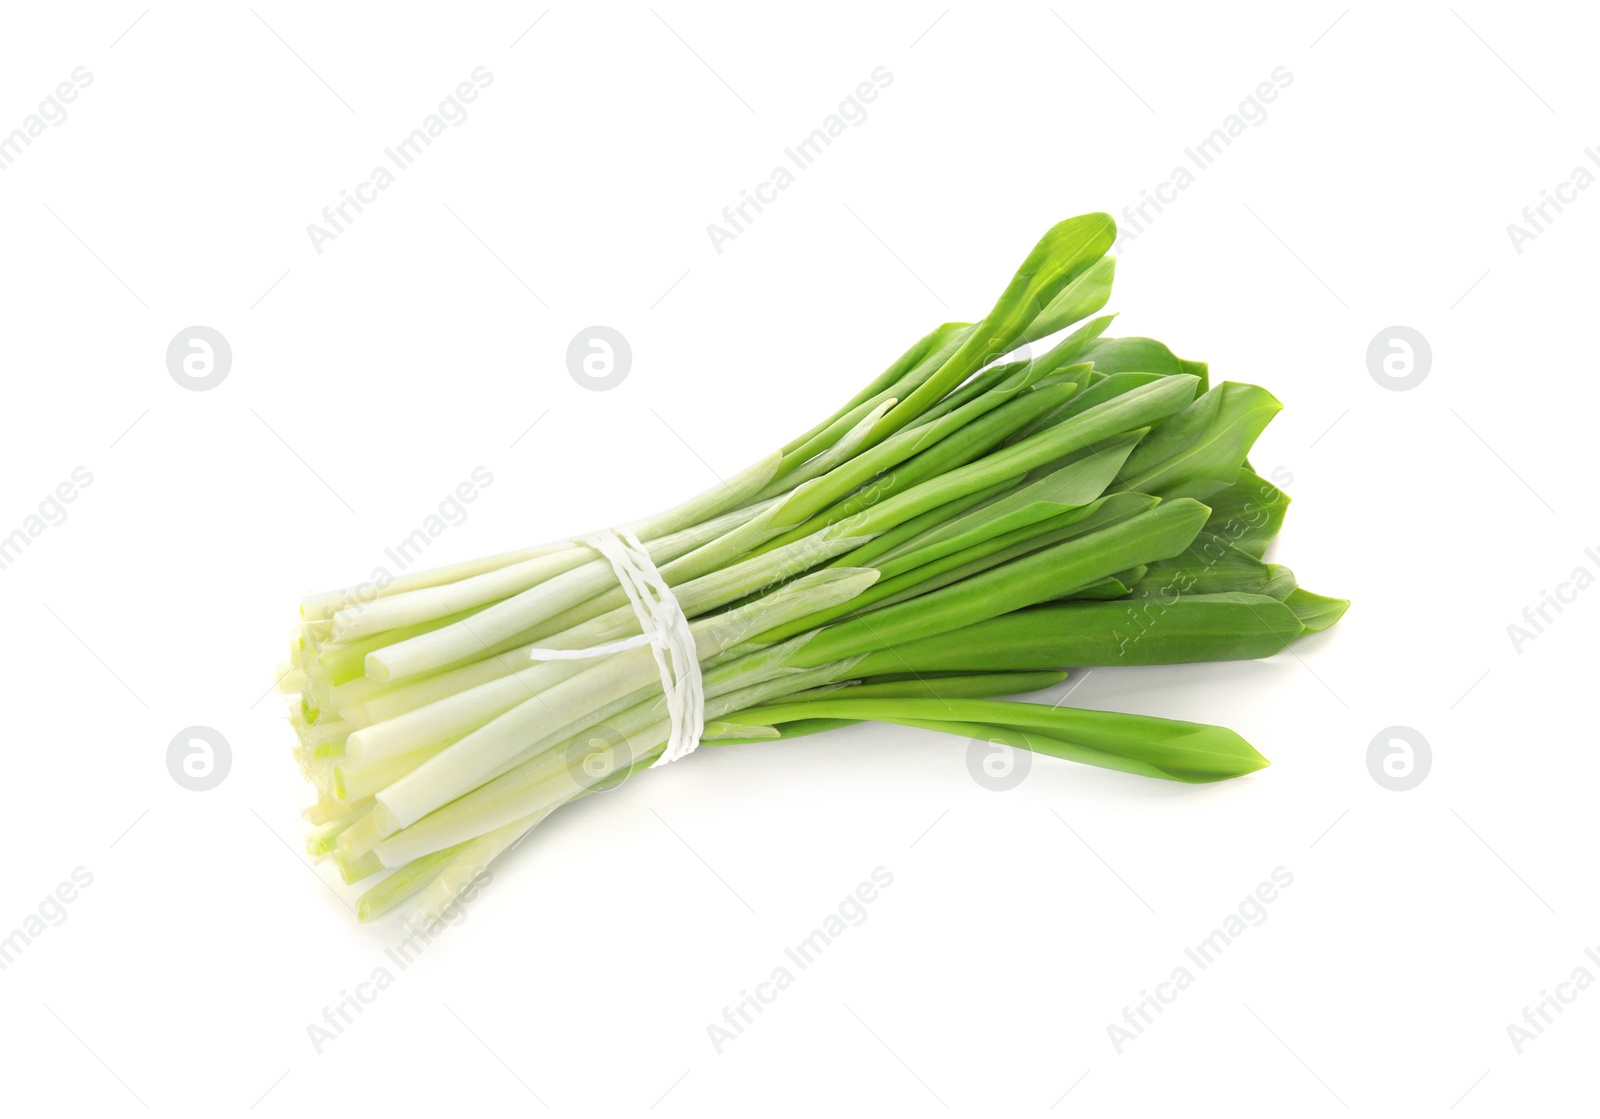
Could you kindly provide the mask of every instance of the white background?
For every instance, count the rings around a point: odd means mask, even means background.
[[[1600,574],[1592,493],[1594,253],[1600,191],[1587,191],[1519,254],[1505,232],[1599,142],[1591,81],[1594,28],[1577,6],[999,5],[473,5],[471,11],[265,3],[35,6],[3,16],[0,130],[13,129],[79,65],[93,82],[0,176],[4,397],[0,535],[17,527],[79,465],[94,480],[0,577],[8,721],[0,932],[16,927],[80,865],[94,881],[0,976],[0,1107],[9,1113],[308,1114],[351,1110],[705,1114],[853,1112],[1158,1114],[1195,1106],[1248,1115],[1574,1113],[1600,1031],[1600,994],[1589,988],[1519,1056],[1505,1028],[1600,947],[1594,880],[1594,589],[1517,650],[1506,628],[1580,566]],[[1278,66],[1294,76],[1279,100],[1121,254],[1117,333],[1156,335],[1223,378],[1263,383],[1287,405],[1251,458],[1297,498],[1275,553],[1312,589],[1355,601],[1341,625],[1268,662],[1094,672],[1073,682],[1072,703],[1224,723],[1247,735],[1274,767],[1223,787],[1171,786],[1039,758],[1020,788],[996,794],[971,780],[960,740],[871,726],[782,746],[710,750],[562,813],[496,868],[493,887],[319,1056],[306,1027],[384,961],[396,924],[361,926],[302,852],[302,786],[272,683],[302,593],[361,579],[479,465],[494,482],[428,553],[441,563],[633,518],[707,487],[811,424],[938,321],[980,317],[1041,232],[1064,216],[1137,203]],[[494,79],[456,126],[319,255],[305,229],[479,65]],[[894,885],[735,1042],[716,1053],[705,1030],[880,865]],[[719,255],[705,230],[880,65],[894,80],[853,127]],[[1134,1042],[1116,1052],[1106,1031],[1278,866],[1294,884]],[[588,392],[565,371],[568,340],[595,322],[624,332],[635,360],[619,389]],[[217,790],[189,793],[167,775],[168,740],[195,723],[226,735],[233,769]],[[198,323],[228,337],[234,365],[216,390],[187,392],[164,367],[169,340]],[[1368,375],[1368,342],[1396,323],[1423,332],[1434,356],[1424,384],[1391,392]],[[1412,792],[1390,792],[1368,775],[1368,743],[1395,724],[1431,743],[1432,771]]]

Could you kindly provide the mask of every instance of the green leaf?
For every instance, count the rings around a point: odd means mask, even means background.
[[[816,615],[779,632],[793,633],[867,607],[878,609],[932,592],[1062,542],[1097,532],[1109,525],[1128,520],[1154,507],[1158,499],[1126,493],[1106,496],[1085,507],[1059,514],[1047,520],[979,543],[875,585],[854,602],[826,616]],[[1074,588],[1050,599],[1069,597],[1080,588]]]
[[[1283,405],[1259,386],[1226,382],[1199,397],[1180,414],[1155,428],[1126,464],[1118,483],[1124,488],[1165,497],[1192,497],[1203,499],[1234,483],[1246,454],[1262,430]]]
[[[1109,577],[1089,586],[1073,592],[1064,599],[1072,601],[1105,600],[1119,599],[1127,596],[1146,574],[1148,567],[1142,565]]]
[[[1108,214],[1098,213],[1070,218],[1051,228],[1032,250],[989,313],[939,371],[880,420],[876,437],[883,438],[906,425],[986,363],[1015,349],[1024,331],[1058,296],[1106,254],[1115,239],[1115,222]]]
[[[1351,603],[1347,600],[1318,595],[1297,587],[1284,600],[1285,605],[1292,610],[1308,632],[1321,632],[1339,621]]]
[[[884,573],[892,575],[973,544],[1090,504],[1105,492],[1138,442],[1135,436],[1122,436],[1091,448],[1078,459],[951,520],[883,557],[885,561],[904,560],[902,567]]]
[[[894,671],[928,672],[1065,668],[1111,665],[1149,665],[1264,658],[1277,653],[1306,630],[1291,608],[1271,597],[1247,594],[1218,594],[1159,599],[1138,598],[1101,602],[1062,602],[1034,607],[901,645],[892,651],[869,654],[856,669],[864,674]]]
[[[1266,595],[1281,601],[1297,586],[1292,571],[1284,565],[1264,564],[1215,534],[1200,538],[1179,557],[1150,565],[1150,571],[1133,593],[1137,596],[1170,598],[1175,596],[1226,593],[1244,593]]]
[[[1116,338],[1102,339],[1083,355],[1085,359],[1093,362],[1097,368],[1108,374],[1123,372],[1143,372],[1167,375],[1191,372],[1183,368],[1183,362],[1164,344],[1151,338],[1131,336]]]
[[[781,703],[741,712],[740,720],[777,724],[791,719],[825,717],[861,718],[939,730],[966,737],[997,741],[1086,764],[1191,783],[1211,782],[1254,772],[1269,763],[1241,737],[1227,728],[1147,716],[987,699],[854,699],[846,691],[808,703]]]
[[[1047,336],[1084,319],[1102,309],[1109,300],[1114,279],[1116,258],[1105,255],[1060,291],[1027,327],[1017,339],[1017,345],[1023,345]]]
[[[982,698],[1017,695],[1040,691],[1061,683],[1067,678],[1066,672],[1057,670],[1010,672],[981,672],[944,675],[892,674],[871,678],[845,689],[801,693],[784,702],[829,698],[904,698],[917,699]]]
[[[795,665],[812,667],[850,656],[891,647],[897,643],[964,626],[1060,595],[1138,564],[1178,554],[1189,544],[1209,513],[1207,506],[1181,498],[1103,530],[1047,548],[936,591],[874,611],[866,617],[845,619],[821,632],[796,654]]]
[[[1009,392],[989,392],[923,426],[908,428],[869,450],[860,451],[852,461],[797,487],[771,511],[772,524],[795,526],[760,546],[767,550],[798,540],[829,524],[837,522],[983,456],[1036,417],[1076,394],[1075,386],[1068,384]]]
[[[1155,382],[1164,380],[1166,375],[1150,373],[1122,373],[1091,382],[1080,381],[1080,390],[1064,402],[1021,429],[1012,439],[1016,442],[1032,436],[1045,429],[1065,422],[1089,410]],[[1198,381],[1192,382],[1198,391]]]
[[[1210,387],[1209,376],[1209,368],[1207,363],[1180,358],[1181,372],[1195,376],[1200,380],[1202,392],[1209,391]]]
[[[1068,364],[1081,362],[1092,367],[1092,363],[1087,362],[1083,355],[1108,327],[1115,318],[1113,314],[1098,317],[1086,323],[1043,355],[1034,359],[1034,363],[1042,366],[1053,372]]]
[[[785,723],[777,728],[781,740],[788,740],[812,735],[859,724],[863,720],[853,719],[819,718],[815,719],[799,719]],[[755,737],[720,739],[702,742],[702,746],[713,747],[771,742],[770,738],[763,734]]]
[[[1245,468],[1240,468],[1234,484],[1206,498],[1213,511],[1198,540],[1210,535],[1221,536],[1234,547],[1258,560],[1263,559],[1266,547],[1279,531],[1291,499],[1281,489]]]
[[[1137,388],[1024,440],[993,451],[993,444],[1016,428],[997,430],[985,426],[1011,415],[1006,409],[1023,406],[1025,398],[1010,402],[947,439],[794,530],[762,545],[766,550],[787,543],[833,523],[843,535],[864,535],[885,531],[944,502],[1079,454],[1113,437],[1155,424],[1187,407],[1198,384],[1193,377],[1181,375]],[[1067,386],[1037,387],[1030,394],[1046,408],[1058,388],[1067,396]],[[797,490],[829,480],[827,476]],[[908,473],[918,484],[907,485]]]
[[[1164,596],[1238,592],[1267,595],[1283,601],[1296,587],[1293,573],[1286,566],[1265,564],[1260,559],[1280,527],[1290,499],[1284,492],[1245,468],[1239,469],[1234,484],[1208,498],[1213,513],[1183,555],[1154,565],[1134,594]]]
[[[1179,358],[1168,346],[1154,339],[1135,336],[1102,340],[1098,345],[1084,354],[1084,359],[1094,362],[1097,369],[1107,374],[1126,372],[1144,372],[1164,375],[1185,374],[1197,376],[1201,380],[1202,392],[1210,389],[1207,363]]]

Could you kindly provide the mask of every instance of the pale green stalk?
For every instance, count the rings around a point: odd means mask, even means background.
[[[653,759],[665,746],[671,723],[660,715],[665,704],[658,698],[612,718],[606,724],[617,732],[618,742],[580,732],[575,741],[586,749],[581,756],[598,761],[598,774],[585,765],[574,765],[567,749],[574,739],[557,740],[518,766],[411,825],[384,838],[372,849],[385,866],[402,866],[412,860],[519,821],[532,814],[553,809],[581,795],[606,776]],[[853,660],[810,670],[792,670],[759,684],[707,698],[705,711],[709,719],[839,679],[854,668]],[[630,742],[649,743],[648,748],[635,750]]]
[[[541,692],[587,670],[582,661],[556,660],[526,667],[448,695],[428,705],[359,729],[349,736],[346,751],[357,766],[463,736]],[[835,540],[809,540],[735,564],[675,588],[675,595],[686,616],[694,617],[799,574],[865,542],[865,538],[842,538]],[[624,606],[540,643],[549,647],[576,650],[639,634],[638,617],[630,606]],[[504,658],[486,663],[498,669],[507,663]]]
[[[652,649],[639,647],[615,655],[572,678],[540,692],[462,738],[377,795],[377,813],[383,834],[390,834],[476,787],[499,767],[566,728],[588,712],[648,685],[659,673]],[[877,579],[876,571],[836,569],[804,576],[743,607],[694,622],[690,627],[700,660],[719,653],[772,626],[853,597]]]

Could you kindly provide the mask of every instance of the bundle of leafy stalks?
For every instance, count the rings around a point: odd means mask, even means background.
[[[1202,783],[1246,774],[1268,763],[1233,731],[1203,724],[994,699],[1053,686],[1069,668],[1260,658],[1336,621],[1348,603],[1300,590],[1288,568],[1263,562],[1289,498],[1250,470],[1245,454],[1281,404],[1255,385],[1209,382],[1206,368],[1145,337],[1105,338],[1115,226],[1107,214],[1065,220],[1044,235],[983,321],[944,324],[919,340],[833,415],[722,485],[632,527],[689,618],[702,672],[706,746],[792,738],[868,719],[927,728],[1151,777]],[[359,900],[358,915],[369,920],[414,897],[414,917],[435,920],[466,882],[554,810],[652,765],[670,737],[667,705],[653,650],[646,645],[583,659],[533,660],[532,649],[584,649],[640,634],[640,624],[609,562],[587,545],[564,541],[306,598],[286,680],[302,771],[317,789],[309,851],[334,861],[347,884],[381,877]]]

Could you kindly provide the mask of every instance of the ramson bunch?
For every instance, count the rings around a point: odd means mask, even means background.
[[[1264,561],[1289,499],[1250,469],[1245,455],[1280,403],[1255,385],[1210,382],[1207,369],[1148,338],[1106,338],[1115,223],[1096,213],[1061,222],[1043,237],[982,321],[939,325],[825,420],[715,489],[629,527],[689,622],[683,646],[698,660],[706,746],[787,739],[869,719],[931,729],[1151,777],[1203,783],[1246,774],[1268,764],[1245,740],[1220,726],[995,699],[1052,686],[1071,668],[1266,657],[1337,620],[1348,603],[1300,590],[1290,570]],[[587,544],[563,541],[399,577],[374,596],[371,586],[307,597],[288,675],[299,765],[316,790],[309,851],[332,860],[347,883],[376,879],[357,905],[366,920],[414,897],[417,914],[435,917],[479,870],[560,807],[652,765],[673,732],[656,647],[626,642],[642,628],[610,562]],[[607,654],[548,660],[549,651],[603,647]]]

